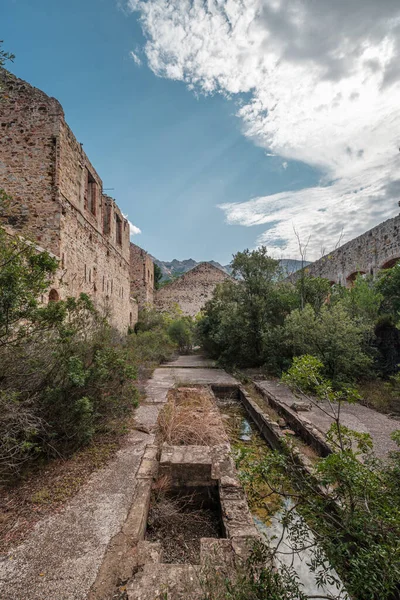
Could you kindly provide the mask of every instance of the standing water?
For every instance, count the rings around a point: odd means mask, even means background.
[[[268,541],[269,547],[274,548],[279,544],[278,550],[275,556],[277,564],[293,568],[297,575],[306,595],[315,598],[329,598],[340,600],[349,600],[348,596],[344,590],[340,591],[334,583],[327,582],[322,585],[317,586],[317,574],[312,571],[310,567],[312,560],[312,550],[306,547],[314,545],[314,537],[312,532],[304,523],[300,515],[296,514],[295,519],[298,519],[304,533],[301,543],[306,549],[297,550],[282,523],[283,513],[292,507],[291,499],[272,493],[266,482],[260,484],[250,477],[244,484],[255,524],[258,530]],[[249,418],[240,401],[228,398],[222,399],[217,399],[217,403],[224,420],[233,451],[242,460],[238,460],[237,468],[240,475],[245,476],[246,466],[252,462],[260,461],[269,454],[271,450]],[[338,574],[331,567],[326,574],[328,579],[339,581]],[[267,498],[260,501],[265,491]],[[261,485],[266,489],[259,489]]]

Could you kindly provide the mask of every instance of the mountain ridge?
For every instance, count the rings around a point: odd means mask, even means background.
[[[232,270],[230,265],[222,265],[218,262],[213,260],[205,261],[196,261],[191,258],[183,260],[174,259],[171,261],[162,261],[152,256],[154,263],[158,265],[162,272],[162,277],[161,281],[164,281],[178,277],[189,271],[203,262],[207,262],[226,273],[230,275]],[[282,267],[287,271],[288,275],[298,270],[302,267],[302,261],[294,259],[280,259],[279,261]],[[309,262],[304,262],[303,265],[306,266]]]

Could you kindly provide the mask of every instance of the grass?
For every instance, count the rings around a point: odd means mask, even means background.
[[[211,446],[220,444],[228,440],[211,393],[206,388],[184,387],[170,390],[168,394],[168,402],[159,415],[158,428],[161,441],[171,445],[192,445]]]

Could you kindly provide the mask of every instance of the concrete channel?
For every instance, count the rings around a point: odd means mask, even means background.
[[[145,390],[145,399],[136,412],[137,429],[131,433],[127,444],[109,465],[93,474],[73,499],[57,514],[40,521],[24,543],[14,548],[0,560],[0,596],[2,600],[106,600],[117,599],[140,600],[201,598],[198,575],[203,565],[230,565],[239,557],[244,558],[248,550],[248,540],[268,535],[264,524],[251,513],[233,461],[229,439],[207,446],[186,446],[161,445],[158,436],[157,422],[171,390],[191,386],[211,392],[219,399],[231,397],[247,411],[248,426],[254,431],[256,427],[270,448],[280,449],[284,434],[281,427],[262,410],[237,380],[210,361],[198,356],[183,356],[156,369]],[[199,553],[195,563],[184,562],[177,564],[169,562],[162,544],[151,539],[148,519],[154,486],[164,476],[169,477],[171,494],[178,498],[189,489],[195,501],[199,498],[215,516],[215,535],[200,537],[203,528],[198,528]],[[307,470],[313,467],[299,451],[297,460]],[[216,420],[225,421],[219,411]]]
[[[166,597],[170,600],[179,600],[190,596],[194,600],[202,597],[200,575],[205,565],[233,564],[236,556],[245,557],[249,550],[249,540],[263,538],[272,546],[274,537],[280,538],[283,549],[283,559],[277,555],[277,565],[294,566],[305,593],[317,597],[318,593],[338,597],[336,587],[328,584],[321,588],[317,586],[316,575],[310,571],[308,564],[312,558],[308,550],[290,553],[292,545],[281,525],[282,509],[264,520],[250,510],[233,461],[230,442],[213,446],[169,446],[165,444],[159,449],[158,458],[154,454],[152,466],[148,465],[148,472],[160,478],[168,477],[174,494],[182,494],[192,489],[212,499],[221,521],[221,532],[210,537],[201,537],[199,559],[189,564],[172,564],[163,554],[163,541],[147,541],[145,524],[148,518],[151,494],[151,484],[146,489],[146,496],[142,498],[141,518],[137,517],[137,527],[135,533],[137,543],[136,572],[127,585],[127,599],[132,600],[152,600]],[[211,389],[223,416],[225,402],[238,404],[243,412],[243,421],[250,435],[258,433],[270,449],[281,450],[285,442],[287,425],[283,428],[263,411],[240,383],[206,359],[185,356],[157,370],[154,379],[162,384],[150,383],[146,405],[141,406],[139,416],[151,427],[156,427],[156,411],[148,412],[148,405],[154,409],[154,404],[165,403],[172,381],[174,387],[196,386]],[[294,456],[299,465],[311,476],[313,468],[310,460],[295,448]],[[317,444],[317,449],[324,455],[324,447]],[[135,502],[135,514],[140,506]],[[348,598],[344,591],[340,598]],[[308,540],[313,538],[310,530]],[[331,574],[338,577],[332,569]]]

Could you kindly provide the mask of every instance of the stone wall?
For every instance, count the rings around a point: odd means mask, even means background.
[[[50,98],[41,91],[18,79],[6,71],[0,70],[0,185],[12,198],[11,204],[2,210],[2,222],[11,226],[18,232],[22,232],[56,255],[59,256],[59,238],[60,212],[56,196],[56,164],[57,142],[60,121],[63,117],[62,107],[55,98]]]
[[[206,302],[210,299],[217,284],[221,283],[229,277],[225,272],[209,263],[205,262],[198,265],[174,281],[157,290],[155,294],[155,306],[162,311],[168,311],[172,309],[174,304],[178,304],[185,315],[195,316],[204,306]]]
[[[137,299],[139,308],[143,308],[146,304],[152,306],[154,301],[154,264],[149,254],[137,245],[130,243],[130,274],[131,296]]]
[[[11,205],[3,210],[2,221],[55,255],[59,260],[59,271],[51,292],[53,298],[63,298],[83,292],[91,296],[97,308],[109,315],[110,321],[121,333],[125,333],[129,325],[134,325],[137,319],[137,304],[130,299],[130,273],[129,224],[112,198],[102,193],[102,182],[83,150],[65,121],[63,111],[59,103],[35,88],[3,71],[1,80],[2,98],[0,105],[0,185],[12,198]]]
[[[350,285],[358,273],[375,275],[381,269],[391,267],[400,257],[400,215],[384,222],[340,247],[322,258],[307,266],[304,271],[309,275],[327,278],[333,283],[339,283],[343,285]],[[291,276],[291,281],[295,281],[302,275],[300,270]]]

